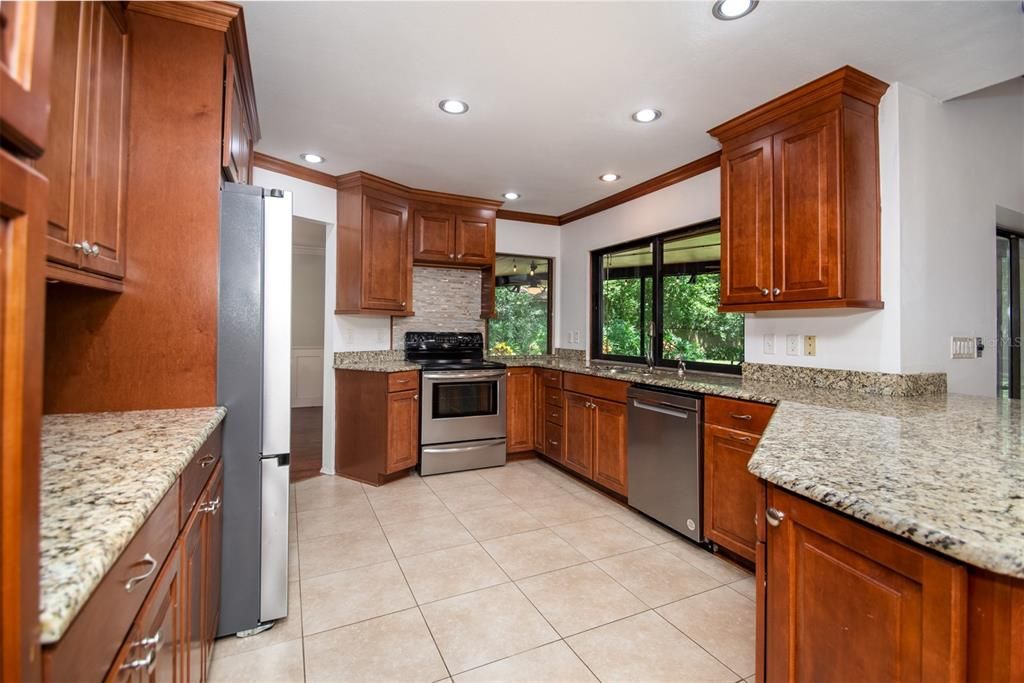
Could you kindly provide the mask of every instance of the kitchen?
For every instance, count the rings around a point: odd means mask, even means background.
[[[3,680],[782,680],[1024,680],[1024,523],[1017,503],[1024,480],[1020,342],[1020,235],[1024,233],[1024,15],[1018,3],[763,3],[728,0],[672,4],[446,3],[4,3],[3,142],[3,628]],[[301,381],[318,414],[320,463],[297,474],[295,383]],[[322,231],[322,297],[296,296],[305,266],[291,238],[300,223]],[[323,339],[297,344],[287,319],[312,297]]]

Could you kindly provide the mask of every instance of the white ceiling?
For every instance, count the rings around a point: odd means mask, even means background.
[[[508,189],[523,194],[504,208],[551,214],[561,214],[716,150],[717,144],[705,130],[846,63],[889,82],[901,81],[945,100],[1024,74],[1024,16],[1019,2],[799,2],[764,0],[749,17],[727,23],[712,19],[709,1],[667,3],[429,2],[248,2],[245,11],[263,137],[257,150],[299,164],[298,153],[315,150],[328,160],[315,167],[332,174],[363,170],[415,187],[498,199]],[[466,100],[471,110],[463,116],[445,115],[436,105],[445,96]],[[644,106],[662,109],[664,118],[648,126],[631,122],[630,113]],[[601,183],[596,176],[609,170],[623,175],[618,183]]]

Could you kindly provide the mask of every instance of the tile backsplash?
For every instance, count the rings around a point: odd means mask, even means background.
[[[481,271],[426,267],[413,267],[413,309],[415,316],[392,317],[392,349],[403,349],[405,332],[414,331],[485,332],[485,321],[480,318],[481,292]]]

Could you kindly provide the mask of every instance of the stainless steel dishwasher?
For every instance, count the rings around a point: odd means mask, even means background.
[[[698,542],[703,542],[702,513],[702,396],[638,386],[628,389],[628,504],[663,524]]]

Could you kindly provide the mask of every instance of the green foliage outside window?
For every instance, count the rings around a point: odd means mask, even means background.
[[[744,317],[740,313],[718,313],[720,290],[720,276],[716,273],[699,275],[694,283],[689,283],[689,276],[673,276],[664,278],[663,300],[663,358],[673,360],[679,359],[723,363],[740,363],[743,359],[744,329]]]
[[[498,286],[495,290],[496,317],[489,321],[488,337],[490,353],[494,355],[521,355],[544,354],[548,352],[548,305],[546,288],[535,294],[530,293],[525,287],[507,286]]]

